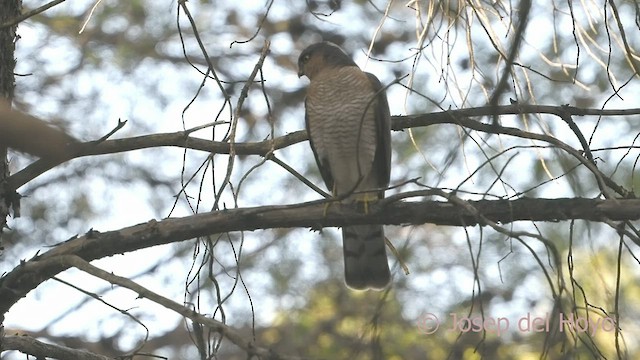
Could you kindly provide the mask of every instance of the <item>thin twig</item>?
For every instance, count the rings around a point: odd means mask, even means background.
[[[97,0],[90,10],[90,11],[85,20],[81,28],[78,33],[78,34],[82,34],[84,31],[89,22],[93,15],[96,9],[101,2],[103,0]]]
[[[0,25],[0,29],[2,29],[13,26],[31,17],[41,13],[45,11],[54,6],[55,6],[67,0],[54,0],[37,8],[27,12],[15,18]]]
[[[224,180],[223,181],[215,195],[215,200],[212,209],[216,210],[218,208],[222,193],[229,183],[234,166],[236,153],[235,148],[237,125],[239,121],[242,107],[246,98],[247,98],[249,89],[260,69],[262,68],[264,61],[269,53],[270,41],[266,40],[259,58],[253,70],[242,89],[236,105],[229,133],[223,141],[228,141],[230,150],[227,162],[227,168]]]

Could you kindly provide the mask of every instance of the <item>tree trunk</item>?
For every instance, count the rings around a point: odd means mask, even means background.
[[[15,84],[14,75],[14,71],[16,62],[14,52],[17,39],[16,33],[17,25],[9,26],[2,26],[4,24],[20,15],[22,6],[22,0],[0,0],[0,106],[6,106],[10,108],[14,93]],[[5,191],[5,182],[9,175],[9,167],[7,153],[7,148],[5,144],[0,143],[0,257],[2,257],[3,246],[2,241],[2,234],[5,227],[9,213],[9,209],[12,207],[13,191],[9,192]],[[2,340],[4,336],[4,314],[0,314],[0,354],[2,351]]]

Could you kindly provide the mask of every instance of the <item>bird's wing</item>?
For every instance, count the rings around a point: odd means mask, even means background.
[[[389,107],[387,97],[381,83],[376,76],[370,73],[366,73],[376,94],[376,100],[373,104],[375,117],[376,129],[376,139],[377,143],[373,166],[373,171],[376,171],[376,177],[379,187],[384,188],[389,185],[390,177],[391,155],[391,142],[390,138],[391,124],[391,120]]]

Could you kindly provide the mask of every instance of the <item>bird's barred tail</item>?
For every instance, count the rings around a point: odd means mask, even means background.
[[[390,272],[386,255],[384,232],[382,225],[355,225],[342,228],[345,271],[345,283],[351,288],[359,290],[373,289],[380,290],[386,287],[390,281]]]

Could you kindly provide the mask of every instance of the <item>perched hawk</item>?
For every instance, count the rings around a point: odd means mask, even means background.
[[[298,61],[299,77],[306,75],[310,81],[305,102],[306,112],[306,127],[318,167],[325,183],[335,197],[346,196],[346,202],[362,202],[366,203],[383,198],[390,179],[390,113],[387,99],[380,82],[373,74],[363,72],[339,46],[330,42],[320,42],[307,47],[301,54]],[[388,285],[390,276],[386,255],[383,225],[353,225],[342,228],[346,284],[353,289],[381,289]]]

